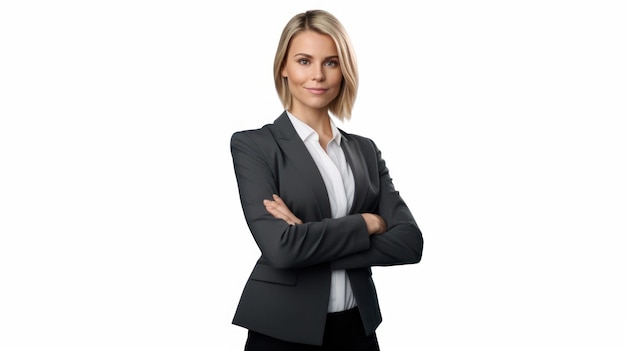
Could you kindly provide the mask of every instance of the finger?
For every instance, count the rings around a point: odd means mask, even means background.
[[[286,207],[278,205],[275,201],[265,200],[264,203],[265,206],[267,211],[271,213],[274,217],[286,220],[294,220],[294,215]]]
[[[281,212],[276,209],[272,208],[267,208],[267,210],[274,218],[279,219],[286,221],[287,221],[290,219],[286,216]]]
[[[275,216],[279,214],[281,218],[288,218],[293,217],[293,215],[289,210],[284,207],[279,205],[274,202],[269,202],[265,204],[266,210],[271,211]]]
[[[287,215],[293,215],[292,213],[286,205],[278,195],[274,195],[275,199],[276,200],[264,200],[265,207],[266,206],[271,206],[274,208],[279,209],[279,210]]]
[[[270,200],[264,200],[263,203],[266,208],[269,209],[269,208],[280,211],[281,213],[285,213],[284,207],[280,205],[274,201]]]
[[[287,216],[293,216],[293,214],[289,209],[284,206],[280,205],[276,205],[275,208],[282,213]]]
[[[279,195],[275,194],[273,194],[273,198],[275,202],[283,206],[287,207],[287,206]]]
[[[273,200],[264,199],[263,202],[268,212],[278,219],[282,219],[291,225],[297,224],[301,224],[303,222],[294,215],[279,196],[273,193]]]

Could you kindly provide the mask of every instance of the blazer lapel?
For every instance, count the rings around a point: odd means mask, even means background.
[[[274,122],[274,128],[276,140],[287,159],[298,169],[301,176],[300,182],[303,184],[303,189],[308,188],[312,193],[316,200],[315,202],[319,209],[321,218],[326,218],[331,217],[330,203],[326,187],[321,174],[304,143],[299,137],[285,111]]]
[[[341,147],[352,170],[352,174],[354,177],[354,199],[350,208],[350,214],[360,212],[360,209],[363,208],[363,202],[365,199],[365,192],[369,183],[367,176],[367,168],[363,154],[359,149],[359,145],[342,131],[340,129],[341,135]]]
[[[363,153],[361,152],[357,143],[349,138],[346,133],[340,130],[342,137],[341,146],[346,157],[347,161],[351,168],[355,182],[355,190],[353,202],[349,213],[352,214],[359,211],[363,206],[363,202],[365,199],[365,194],[364,192],[369,183],[367,177],[368,172],[367,172],[365,159],[363,157]]]

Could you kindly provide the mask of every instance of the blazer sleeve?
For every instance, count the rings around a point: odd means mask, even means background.
[[[268,264],[277,268],[299,268],[330,262],[344,256],[368,249],[370,242],[365,221],[359,213],[339,218],[330,218],[291,226],[281,219],[276,219],[267,211],[262,203],[264,199],[271,199],[273,193],[279,195],[277,183],[280,165],[278,160],[281,156],[270,133],[262,134],[258,132],[235,132],[231,138],[231,150],[241,203],[247,224],[262,255]]]
[[[423,248],[423,239],[422,234],[412,214],[407,205],[395,188],[386,164],[374,142],[370,140],[376,156],[380,186],[378,213],[385,220],[388,230],[382,234],[370,236],[370,246],[367,250],[337,259],[331,263],[331,269],[347,269],[374,266],[385,266],[417,263],[421,260]]]

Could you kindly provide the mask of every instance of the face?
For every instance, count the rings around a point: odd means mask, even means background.
[[[282,72],[282,76],[287,78],[289,90],[293,98],[291,112],[297,115],[312,112],[327,111],[329,105],[339,94],[343,77],[339,63],[338,53],[334,42],[330,36],[311,31],[305,31],[297,34],[291,39],[291,43]]]

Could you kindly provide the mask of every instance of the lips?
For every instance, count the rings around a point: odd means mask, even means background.
[[[318,95],[324,94],[329,89],[317,88],[304,88],[308,91],[313,94]]]

